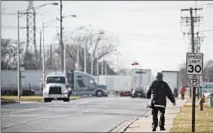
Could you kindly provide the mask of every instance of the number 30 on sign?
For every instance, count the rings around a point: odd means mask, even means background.
[[[187,53],[186,58],[187,65],[186,67],[187,71],[187,75],[202,75],[203,71],[203,53]]]

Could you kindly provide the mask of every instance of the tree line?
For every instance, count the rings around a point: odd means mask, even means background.
[[[83,29],[76,29],[75,31],[64,33],[63,42],[65,44],[66,56],[66,63],[67,69],[75,69],[75,64],[77,61],[77,48],[79,52],[79,62],[80,70],[83,71],[84,65],[84,49],[86,49],[87,64],[86,67],[87,73],[91,73],[91,63],[93,60],[93,74],[97,76],[97,61],[103,61],[106,65],[107,73],[111,75],[116,74],[112,66],[112,62],[107,61],[105,60],[107,56],[111,55],[117,51],[116,46],[118,42],[116,38],[108,33],[104,31],[96,30],[89,30],[85,28]],[[1,41],[1,55],[2,59],[1,62],[1,66],[2,70],[17,70],[17,41],[12,39],[2,38]],[[50,70],[60,70],[60,57],[61,53],[60,48],[60,35],[56,34],[54,38],[54,43],[45,46],[45,69]],[[25,44],[23,43],[20,44],[20,62],[25,68],[25,70],[42,70],[42,46],[41,41],[39,45],[38,55],[35,54],[31,48],[31,52],[25,53]],[[101,72],[101,63],[99,63],[99,75]]]

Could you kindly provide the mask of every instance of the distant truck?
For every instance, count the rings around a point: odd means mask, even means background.
[[[180,86],[179,88],[179,80],[178,82],[179,76],[178,78],[179,74],[178,71],[162,71],[163,75],[163,80],[168,83],[169,87],[170,87],[172,92],[174,92],[174,90],[175,88],[179,90]]]
[[[70,86],[73,90],[73,95],[90,95],[99,97],[108,96],[109,92],[108,91],[107,86],[101,84],[97,84],[94,77],[91,75],[90,74],[79,71],[73,70],[69,70],[67,73],[68,82]]]
[[[137,97],[145,97],[145,91],[146,87],[150,84],[151,78],[151,70],[149,69],[132,69],[131,78],[131,96],[132,98]]]
[[[149,69],[142,69],[144,73],[141,75],[140,80],[141,80],[139,85],[138,81],[139,83],[139,79],[136,77],[141,74],[134,74],[135,71],[132,68],[131,70],[132,74],[126,75],[100,75],[99,77],[95,77],[99,79],[98,81],[102,84],[106,85],[109,91],[114,94],[118,96],[131,96],[134,89],[134,87],[136,91],[134,92],[138,92],[138,89],[140,90],[139,92],[143,92],[144,88],[146,88],[149,83],[151,80],[151,70]],[[134,80],[138,83],[134,84],[133,84],[133,80]],[[143,97],[143,94],[140,95]]]

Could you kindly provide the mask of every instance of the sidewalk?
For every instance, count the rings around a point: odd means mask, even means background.
[[[176,101],[176,106],[173,106],[167,98],[167,106],[165,116],[165,125],[166,131],[162,131],[165,132],[169,132],[172,127],[173,121],[173,120],[180,111],[180,109],[185,103],[186,105],[187,99],[183,100],[182,100],[179,98],[177,98]],[[151,112],[150,112],[148,117],[142,117],[140,118],[131,125],[129,126],[125,132],[151,132],[152,130],[152,117]],[[157,132],[159,132],[159,126],[156,131]],[[158,119],[159,121],[159,116]]]

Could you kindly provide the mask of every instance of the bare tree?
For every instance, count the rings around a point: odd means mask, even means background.
[[[180,86],[188,86],[188,77],[186,73],[186,65],[187,64],[183,63],[180,68],[179,71],[179,82]]]
[[[11,39],[1,39],[1,63],[2,67],[0,67],[4,70],[7,69],[11,70],[9,69],[16,69],[17,67],[17,49],[16,44],[17,42]],[[23,62],[23,47],[21,47],[20,50],[21,58],[21,62]]]
[[[204,67],[204,70],[202,78],[203,78],[203,81],[209,82],[213,82],[213,60],[208,60],[210,61],[207,61]]]
[[[95,64],[97,63],[97,59],[102,59],[103,57],[112,53],[117,50],[116,49],[114,43],[115,43],[112,36],[108,36],[102,31],[97,32],[93,32],[89,31],[91,32],[84,32],[80,34],[72,34],[68,34],[64,35],[64,40],[67,57],[67,67],[68,69],[76,67],[75,66],[75,62],[77,62],[77,46],[79,49],[79,61],[81,69],[81,71],[84,66],[84,46],[86,45],[87,68],[87,72],[90,73],[91,73],[91,64],[93,58],[93,63]],[[60,56],[60,49],[56,49],[56,53]],[[93,68],[94,72],[96,72],[96,65],[94,65]],[[112,70],[108,70],[109,73],[113,73]],[[58,41],[59,39],[58,34],[57,36],[56,35]],[[110,69],[109,65],[107,68]]]

